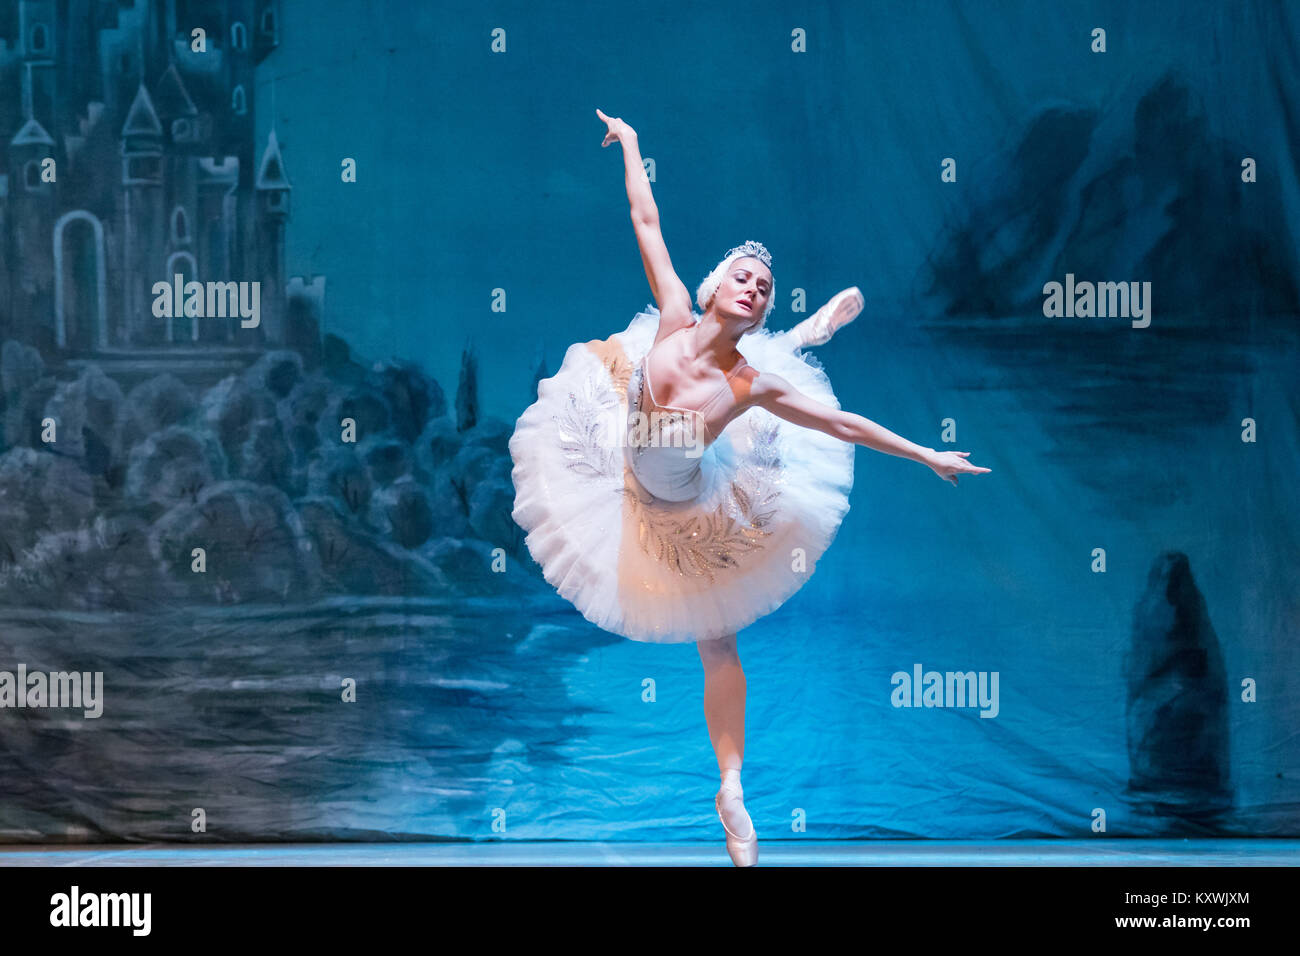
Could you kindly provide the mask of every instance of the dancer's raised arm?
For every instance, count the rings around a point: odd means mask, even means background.
[[[966,460],[969,453],[953,451],[940,452],[916,444],[860,415],[831,407],[805,395],[784,379],[772,373],[763,372],[753,378],[747,401],[764,408],[776,416],[800,426],[819,430],[845,441],[863,445],[884,453],[907,458],[927,465],[941,478],[956,485],[958,474],[987,474],[991,469],[973,465]]]
[[[660,312],[660,321],[655,343],[680,328],[693,325],[690,294],[675,272],[660,229],[659,215],[643,165],[636,132],[619,118],[609,117],[597,108],[597,116],[608,125],[602,148],[617,140],[622,145],[626,172],[625,176],[631,216],[646,275]]]

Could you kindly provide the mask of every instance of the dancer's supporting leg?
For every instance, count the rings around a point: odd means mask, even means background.
[[[697,641],[697,645],[705,673],[704,708],[711,741],[716,755],[721,778],[725,782],[729,776],[738,783],[743,759],[746,692],[746,679],[737,653],[736,635],[732,634],[718,639]],[[737,835],[743,837],[750,832],[751,822],[741,797],[729,788],[721,793],[721,811],[728,827]]]
[[[857,286],[842,290],[810,317],[786,332],[791,348],[821,345],[829,341],[836,331],[853,320],[862,311],[864,300]]]

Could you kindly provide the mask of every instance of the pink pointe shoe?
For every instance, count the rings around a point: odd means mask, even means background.
[[[790,333],[800,347],[815,346],[827,343],[835,332],[855,319],[864,307],[864,299],[858,287],[854,286],[839,292],[812,316],[792,329]]]
[[[739,837],[730,830],[722,813],[720,802],[724,791],[734,794],[739,800],[743,795],[739,782],[728,781],[724,782],[715,798],[715,807],[727,835],[726,847],[734,865],[738,867],[754,866],[758,858],[758,844],[756,831],[751,821],[749,834],[744,838]]]

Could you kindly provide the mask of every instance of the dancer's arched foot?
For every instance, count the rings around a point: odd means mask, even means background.
[[[863,310],[864,300],[859,288],[855,286],[839,292],[812,316],[788,331],[800,348],[825,344],[838,330],[852,321]]]
[[[724,774],[722,784],[715,798],[715,805],[727,836],[726,846],[733,863],[738,866],[750,866],[756,864],[758,855],[757,835],[743,802],[743,794],[738,771],[729,770]]]

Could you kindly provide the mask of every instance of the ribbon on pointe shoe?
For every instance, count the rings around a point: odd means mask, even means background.
[[[737,842],[746,843],[753,839],[755,829],[748,812],[743,803],[743,790],[738,780],[728,780],[723,782],[715,798],[715,806],[726,833]],[[743,815],[748,825],[746,834],[736,833],[728,823],[727,817],[728,813],[734,816]],[[729,801],[724,812],[724,800]]]

